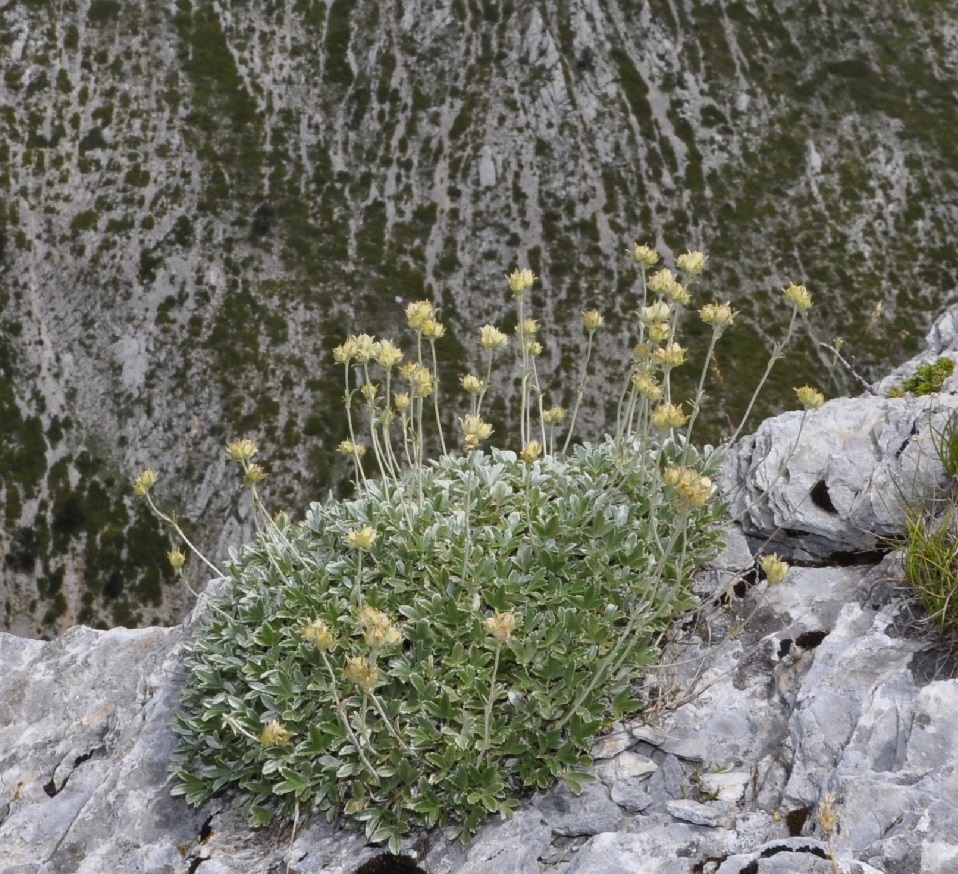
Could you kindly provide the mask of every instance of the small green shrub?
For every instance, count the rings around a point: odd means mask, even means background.
[[[914,588],[919,601],[926,612],[944,632],[958,630],[958,538],[955,534],[954,525],[956,507],[952,502],[940,519],[932,520],[923,512],[915,511],[906,515],[906,537],[902,559],[905,576]]]
[[[889,397],[901,397],[908,393],[918,396],[926,396],[940,391],[944,382],[954,371],[955,363],[951,358],[941,357],[934,362],[919,366],[913,375],[904,381],[900,388],[893,388],[889,393]]]
[[[266,475],[248,438],[228,444],[227,454],[240,464],[262,535],[232,557],[231,582],[212,598],[190,647],[172,767],[178,793],[196,805],[229,788],[257,826],[280,816],[336,815],[395,848],[412,826],[447,826],[465,841],[488,813],[510,814],[519,794],[561,778],[577,789],[585,779],[592,739],[604,725],[641,707],[632,684],[656,656],[656,640],[673,618],[697,604],[690,591],[693,569],[716,553],[722,506],[713,500],[712,476],[722,450],[696,451],[691,442],[713,348],[735,316],[728,304],[706,304],[698,313],[712,333],[690,410],[673,395],[671,373],[687,361],[674,333],[705,259],[699,252],[678,257],[679,276],[666,269],[647,275],[660,256],[638,244],[631,250],[640,272],[636,344],[619,400],[613,433],[602,442],[569,448],[602,315],[593,309],[582,314],[587,336],[571,412],[546,404],[536,362],[544,350],[539,324],[525,312],[525,292],[535,280],[529,269],[507,277],[518,308],[514,359],[518,373],[518,450],[480,448],[494,433],[482,416],[495,359],[504,355],[509,338],[493,325],[482,326],[478,341],[485,372],[460,378],[470,409],[461,419],[457,451],[441,427],[437,344],[446,332],[431,301],[410,303],[405,314],[415,337],[411,362],[396,344],[364,335],[350,337],[332,353],[343,367],[347,438],[339,448],[355,468],[356,498],[314,504],[302,524],[267,514],[256,489]],[[147,469],[133,487],[190,547],[176,519],[158,509],[151,495],[157,474]],[[792,310],[786,339],[811,300],[803,285],[784,291]],[[798,394],[807,408],[821,405],[821,395],[807,387]],[[174,549],[169,560],[182,576],[186,556]],[[424,456],[432,438],[443,448],[437,461]],[[785,345],[776,344],[763,383]],[[358,439],[359,420],[365,419],[367,446]]]

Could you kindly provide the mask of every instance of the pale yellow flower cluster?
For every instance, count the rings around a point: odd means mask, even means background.
[[[167,553],[170,564],[174,570],[179,570],[185,565],[186,557],[182,551],[176,549]]]
[[[527,318],[517,324],[515,331],[520,338],[530,337],[535,335],[539,329],[539,325],[538,321],[532,318]]]
[[[497,641],[501,643],[509,640],[514,632],[516,625],[516,618],[514,613],[510,611],[501,614],[497,611],[495,615],[485,619],[483,624],[486,631]]]
[[[133,484],[133,490],[136,495],[141,497],[146,495],[155,484],[157,480],[157,474],[151,469],[145,469],[136,479]]]
[[[428,340],[435,340],[440,338],[445,335],[445,326],[441,323],[433,319],[427,319],[422,326],[421,332],[423,337]]]
[[[789,564],[780,559],[777,554],[771,554],[761,557],[759,564],[762,570],[765,574],[769,584],[773,585],[782,582],[790,568]]]
[[[660,429],[683,427],[688,422],[689,416],[683,412],[681,404],[677,406],[668,402],[662,402],[653,411],[650,420],[653,427]]]
[[[226,452],[229,459],[239,462],[248,461],[258,451],[256,446],[249,438],[245,438],[228,443],[226,447]]]
[[[564,421],[566,414],[566,410],[560,406],[556,405],[544,411],[542,415],[543,421],[546,425],[555,425]]]
[[[582,317],[585,328],[592,334],[604,324],[604,319],[597,309],[593,309],[582,312]]]
[[[703,272],[707,258],[701,251],[689,251],[676,257],[676,266],[690,276],[696,276]]]
[[[333,647],[335,640],[331,627],[322,619],[316,618],[308,625],[299,630],[300,635],[306,640],[312,643],[321,649],[328,650]]]
[[[393,400],[396,411],[402,414],[408,410],[411,403],[411,399],[408,393],[397,392],[393,394]]]
[[[477,448],[482,441],[488,439],[493,432],[492,426],[488,423],[483,421],[480,416],[469,414],[460,419],[460,422],[464,437],[464,446],[467,451],[471,451]]]
[[[639,319],[647,326],[668,321],[672,313],[671,307],[664,300],[660,300],[637,311]]]
[[[708,502],[713,490],[713,484],[711,479],[693,468],[682,466],[666,468],[663,472],[663,481],[675,488],[681,499],[696,507],[702,507]]]
[[[351,529],[344,535],[343,540],[348,547],[360,550],[365,550],[369,549],[377,537],[376,531],[370,526],[366,525],[359,529]]]
[[[652,351],[652,361],[664,370],[668,370],[682,365],[686,359],[686,352],[685,348],[674,342],[664,347],[657,348]]]
[[[509,287],[513,294],[518,297],[522,295],[526,290],[532,286],[536,278],[532,271],[529,269],[517,269],[512,274],[506,277]]]
[[[362,689],[366,691],[372,691],[379,682],[378,670],[376,666],[368,664],[363,657],[358,656],[348,659],[345,670],[346,677]]]
[[[407,323],[414,331],[418,332],[422,331],[427,321],[433,318],[434,314],[434,309],[433,304],[429,301],[422,300],[408,304],[406,310]]]
[[[647,284],[648,289],[654,293],[667,297],[680,306],[686,306],[690,301],[690,295],[682,284],[678,282],[671,270],[667,268],[663,268],[650,277]]]
[[[810,309],[812,302],[811,296],[804,285],[797,285],[793,283],[783,290],[784,295],[794,306],[800,312],[805,312]]]
[[[702,321],[719,331],[723,330],[733,324],[735,313],[733,312],[729,303],[721,304],[714,303],[704,305],[699,312]]]
[[[663,387],[651,376],[644,373],[634,373],[631,378],[632,383],[639,395],[653,402],[657,402],[661,400],[663,396]]]
[[[292,737],[292,733],[285,728],[281,723],[276,720],[270,720],[263,729],[259,739],[261,744],[265,747],[281,746],[287,744]]]
[[[528,441],[520,454],[520,458],[527,464],[531,464],[539,457],[542,452],[542,446],[540,442],[535,440]]]
[[[378,364],[385,369],[389,370],[403,359],[403,353],[401,349],[392,342],[388,340],[384,340],[380,342],[380,348],[376,359]]]
[[[424,398],[430,396],[434,390],[434,384],[431,371],[423,365],[413,362],[409,362],[400,369],[400,375],[409,382],[411,391],[414,396]]]
[[[337,450],[340,454],[354,456],[360,458],[364,456],[367,450],[366,446],[360,443],[355,443],[348,439],[340,442],[337,447]]]
[[[490,323],[481,327],[480,332],[480,347],[487,349],[499,349],[506,345],[508,341],[508,336]]]
[[[399,630],[390,620],[386,614],[368,605],[364,605],[359,613],[359,621],[363,629],[364,636],[367,644],[370,648],[377,651],[383,647],[398,645],[402,640],[402,636]]]
[[[655,266],[659,262],[660,258],[659,254],[651,247],[634,243],[630,253],[636,263],[646,268]]]
[[[824,395],[820,392],[812,387],[805,385],[794,389],[799,401],[806,410],[814,410],[820,408],[824,403]]]
[[[252,463],[247,466],[243,477],[244,484],[251,486],[257,485],[265,479],[266,475],[264,468],[260,465],[256,463]]]
[[[485,381],[473,374],[465,374],[460,381],[463,388],[468,394],[475,395],[481,394],[485,387]]]
[[[360,390],[362,394],[367,401],[374,402],[378,392],[378,384],[371,382],[367,382],[362,385]]]

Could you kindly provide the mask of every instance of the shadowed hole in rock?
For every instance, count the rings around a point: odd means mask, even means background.
[[[758,861],[753,861],[740,870],[740,874],[758,874]]]
[[[794,639],[797,646],[808,649],[814,648],[820,645],[829,632],[820,630],[803,632]]]
[[[353,874],[426,874],[411,858],[405,856],[397,856],[390,853],[386,853],[369,860],[353,872]]]
[[[809,807],[793,809],[787,813],[785,817],[785,822],[791,837],[797,837],[801,835],[802,830],[810,812]]]
[[[50,797],[55,797],[59,790],[56,788],[55,782],[52,777],[43,787],[46,794]]]
[[[788,654],[791,648],[793,642],[790,638],[786,638],[781,640],[779,644],[778,653],[779,658],[782,658]]]
[[[837,510],[831,500],[828,487],[824,480],[818,480],[812,488],[810,492],[810,497],[815,506],[824,511],[833,514],[837,514]]]

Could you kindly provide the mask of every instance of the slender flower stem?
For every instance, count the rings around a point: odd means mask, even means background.
[[[489,694],[484,713],[483,746],[476,761],[478,766],[490,745],[491,714],[496,692],[496,681],[502,644],[502,641],[497,641]]]
[[[375,708],[378,712],[389,732],[408,754],[419,760],[419,756],[405,741],[401,736],[386,713],[377,695],[371,690],[364,690],[364,695],[368,695],[369,700],[371,700]]]
[[[213,571],[216,576],[221,578],[226,576],[223,572],[212,563],[186,536],[176,519],[164,513],[156,506],[148,491],[144,495],[151,510],[156,516],[171,527],[190,550],[197,556]]]
[[[591,356],[595,331],[589,331],[588,336],[586,353],[582,365],[581,372],[576,395],[576,398],[567,433],[561,453],[565,454],[569,446],[573,433],[588,379],[588,367]]]
[[[435,347],[435,340],[429,339],[433,363],[433,389],[434,411],[440,439],[441,450],[443,455],[447,455],[447,451],[439,409],[439,383],[438,364]]]
[[[341,699],[338,693],[337,678],[329,662],[325,652],[319,651],[330,678],[330,688],[340,720],[361,761],[373,777],[373,781],[378,784],[379,778],[375,769],[366,757],[361,743],[351,727]]]

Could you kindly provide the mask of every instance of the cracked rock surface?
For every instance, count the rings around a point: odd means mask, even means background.
[[[526,799],[512,820],[490,819],[467,846],[446,842],[440,833],[411,835],[404,850],[426,874],[499,874],[503,871],[566,874],[773,874],[834,874],[833,853],[843,874],[947,874],[958,869],[958,690],[953,653],[916,621],[894,553],[876,566],[793,568],[781,586],[753,585],[742,598],[724,596],[736,572],[752,566],[744,536],[732,530],[724,556],[697,578],[704,608],[684,623],[645,684],[650,707],[640,720],[617,724],[596,744],[595,781],[578,797],[562,785]],[[165,872],[274,872],[351,874],[383,852],[358,835],[321,822],[293,835],[282,827],[251,831],[224,796],[197,810],[170,796],[165,767],[174,736],[170,725],[181,675],[183,628],[97,631],[77,626],[48,644],[0,634],[0,873],[5,874],[95,874],[107,871]],[[829,837],[816,822],[827,792],[834,792],[838,827]],[[730,634],[737,621],[752,614],[742,631]]]

